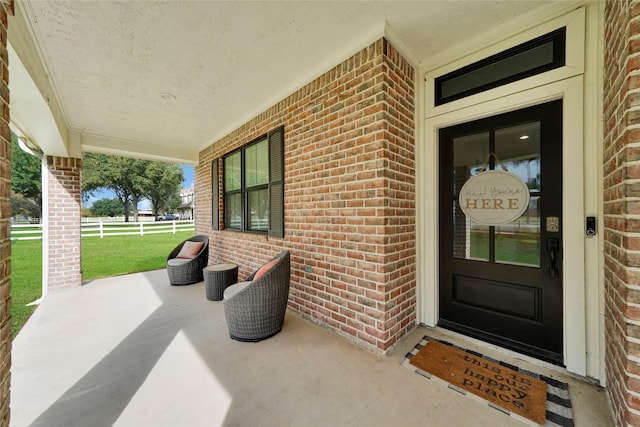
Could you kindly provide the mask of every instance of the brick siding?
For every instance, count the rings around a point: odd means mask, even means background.
[[[605,325],[607,390],[614,411],[614,415],[619,425],[640,426],[640,329],[640,244],[640,130],[640,1],[607,1],[605,8],[604,105],[604,191]]]
[[[73,158],[47,157],[47,176],[43,178],[48,180],[48,201],[49,211],[47,228],[49,241],[48,250],[48,290],[54,290],[78,286],[82,284],[81,254],[81,159]]]
[[[385,352],[402,336],[416,325],[416,270],[415,201],[414,70],[385,39],[381,39],[305,86],[200,153],[199,165],[195,170],[195,211],[196,233],[208,235],[211,239],[210,262],[234,262],[240,266],[239,277],[244,278],[262,263],[281,250],[289,249],[292,256],[292,279],[289,303],[291,309],[377,351]],[[211,229],[211,161],[249,142],[282,124],[285,131],[285,239],[253,234]],[[219,197],[220,223],[224,224],[222,197]],[[222,196],[222,178],[220,174],[220,191]]]
[[[0,426],[5,427],[9,425],[10,417],[9,401],[10,397],[10,376],[11,354],[11,318],[10,307],[11,303],[10,292],[10,276],[11,272],[10,259],[11,246],[10,235],[10,224],[9,220],[11,215],[10,201],[11,185],[11,133],[9,127],[10,116],[9,107],[8,66],[7,35],[8,19],[6,5],[0,8],[0,39],[2,43],[0,49],[0,58],[3,78],[0,88],[0,109],[1,113],[0,122],[0,255]]]

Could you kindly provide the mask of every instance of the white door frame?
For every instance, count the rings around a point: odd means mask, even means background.
[[[585,11],[583,7],[571,13],[547,22],[506,41],[426,74],[423,90],[424,120],[418,134],[416,150],[416,197],[418,238],[417,243],[417,277],[418,323],[436,327],[439,316],[438,269],[438,133],[439,129],[559,99],[563,100],[563,231],[563,334],[564,362],[568,371],[597,378],[599,373],[587,368],[587,288],[585,280],[585,240],[584,225],[585,215],[584,177],[585,166],[584,119],[585,109],[584,96],[585,90],[584,67]],[[539,35],[562,26],[567,27],[567,60],[565,67],[437,107],[433,106],[433,78]],[[591,336],[600,334],[592,331]]]
[[[420,303],[419,316],[421,322],[434,327],[438,320],[438,229],[439,225],[438,210],[438,133],[439,129],[558,99],[563,99],[563,231],[563,263],[564,357],[565,365],[569,371],[586,376],[586,358],[584,266],[584,237],[583,222],[584,218],[583,183],[583,122],[582,109],[583,77],[576,77],[481,104],[465,110],[451,112],[425,120],[424,142],[417,148],[417,163],[422,172],[418,178],[417,187],[418,227],[421,237],[418,241],[419,299]]]

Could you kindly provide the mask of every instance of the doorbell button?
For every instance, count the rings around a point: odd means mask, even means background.
[[[585,232],[588,237],[592,237],[596,235],[596,217],[594,216],[589,216],[587,217],[586,218],[586,228]]]

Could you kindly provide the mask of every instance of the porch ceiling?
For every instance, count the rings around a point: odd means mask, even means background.
[[[100,152],[196,164],[199,151],[383,35],[389,38],[414,65],[442,64],[443,52],[456,52],[456,46],[469,45],[469,40],[480,46],[499,29],[516,32],[525,15],[540,14],[561,3],[565,8],[577,2],[555,1],[461,1],[265,2],[221,1],[217,2],[155,1],[27,1],[15,0],[15,15],[9,19],[9,54],[12,128],[50,155],[80,157],[82,151]]]

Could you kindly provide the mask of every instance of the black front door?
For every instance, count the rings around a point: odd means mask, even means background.
[[[562,206],[562,101],[554,101],[532,107],[443,129],[439,132],[440,200],[439,271],[439,326],[447,328],[558,364],[563,362]],[[485,163],[488,169],[499,169],[503,166],[526,182],[530,195],[529,207],[521,217],[511,223],[493,226],[474,222],[461,211],[458,199],[460,190],[468,179],[478,174]]]

